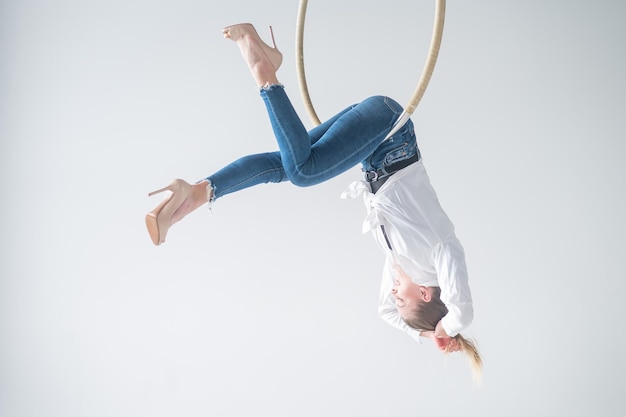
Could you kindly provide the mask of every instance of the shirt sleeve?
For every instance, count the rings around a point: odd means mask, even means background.
[[[390,325],[406,333],[418,342],[421,343],[420,336],[421,332],[413,328],[406,324],[399,314],[395,304],[395,300],[391,293],[393,285],[392,266],[393,266],[391,260],[387,257],[383,271],[382,278],[378,311],[380,317]]]
[[[442,326],[446,333],[451,337],[455,336],[471,324],[473,317],[473,305],[468,280],[468,276],[464,251],[458,239],[454,238],[445,242],[440,243],[433,252],[432,256],[434,266],[437,272],[438,280],[441,291],[441,299],[448,309],[448,313],[442,318]]]

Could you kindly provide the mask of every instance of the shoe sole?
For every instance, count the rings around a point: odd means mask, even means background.
[[[159,234],[159,230],[156,217],[148,215],[147,215],[145,219],[146,224],[148,231],[149,234],[152,241],[156,246],[160,245]]]

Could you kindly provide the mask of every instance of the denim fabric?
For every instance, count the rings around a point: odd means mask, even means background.
[[[279,147],[279,151],[245,156],[223,168],[208,178],[214,190],[214,200],[230,193],[262,183],[289,181],[298,186],[311,186],[332,178],[361,163],[364,170],[377,169],[413,156],[418,150],[413,125],[410,120],[391,138],[382,142],[403,110],[398,103],[389,98],[381,96],[371,97],[358,104],[348,107],[327,121],[307,132],[281,85],[274,85],[263,89],[259,92],[265,103],[273,130]]]

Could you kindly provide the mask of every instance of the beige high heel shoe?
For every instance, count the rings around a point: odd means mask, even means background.
[[[158,190],[149,193],[148,196],[152,196],[165,191],[172,191],[171,196],[146,215],[145,219],[148,232],[154,244],[158,246],[165,241],[166,234],[171,225],[172,217],[175,212],[182,204],[191,192],[192,188],[186,181],[179,179],[175,179],[167,186]]]
[[[222,31],[224,37],[232,39],[233,41],[237,41],[242,36],[247,35],[258,43],[261,48],[261,52],[268,58],[276,71],[277,71],[282,63],[283,57],[281,52],[277,49],[272,28],[271,26],[269,27],[272,40],[273,48],[266,44],[259,36],[253,25],[249,23],[243,23],[224,28]],[[249,66],[253,66],[256,62],[248,62]]]

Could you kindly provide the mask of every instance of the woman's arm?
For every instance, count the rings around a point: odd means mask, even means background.
[[[473,319],[473,307],[469,283],[464,251],[458,239],[455,238],[439,244],[433,252],[432,257],[433,263],[437,273],[438,282],[441,289],[441,299],[448,309],[448,313],[442,319],[440,323],[442,329],[448,337],[453,337],[470,325]]]

